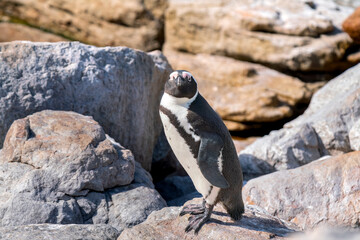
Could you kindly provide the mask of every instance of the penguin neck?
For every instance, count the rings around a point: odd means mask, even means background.
[[[187,97],[182,98],[178,98],[171,95],[165,92],[161,100],[161,105],[167,108],[170,108],[175,105],[180,106],[187,108],[189,108],[189,107],[194,100],[195,102],[195,100],[199,94],[198,90],[195,95],[191,98],[185,98]]]

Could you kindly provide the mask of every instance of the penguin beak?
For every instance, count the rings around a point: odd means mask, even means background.
[[[185,79],[179,76],[178,76],[175,80],[177,86],[180,86],[184,84],[185,83]]]
[[[181,79],[179,75],[175,80],[176,84],[176,85],[180,85],[180,83]]]

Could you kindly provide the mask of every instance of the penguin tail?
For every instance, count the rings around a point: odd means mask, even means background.
[[[244,204],[242,199],[241,196],[239,200],[239,197],[235,202],[233,198],[232,201],[226,201],[222,202],[223,205],[226,210],[233,220],[239,220],[241,219],[245,209],[244,208]]]

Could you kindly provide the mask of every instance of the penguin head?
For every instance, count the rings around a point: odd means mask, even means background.
[[[195,96],[198,90],[197,89],[197,83],[194,77],[188,72],[184,70],[178,70],[171,73],[165,85],[165,93],[177,98],[189,98],[189,99]]]

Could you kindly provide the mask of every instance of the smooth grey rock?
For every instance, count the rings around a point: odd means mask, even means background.
[[[78,113],[46,110],[15,121],[9,130],[4,143],[4,147],[0,153],[0,199],[2,203],[0,207],[0,226],[8,226],[47,223],[68,224],[109,224],[121,231],[126,227],[135,225],[145,220],[151,212],[165,207],[166,203],[154,188],[150,174],[143,169],[139,163],[135,163],[132,153],[106,135],[101,126],[90,117],[83,116]]]
[[[112,240],[116,239],[120,233],[114,228],[108,225],[87,225],[83,224],[79,225],[71,224],[66,225],[54,224],[34,224],[32,225],[27,225],[7,227],[0,227],[0,239],[9,240],[36,240],[73,240],[77,239],[98,240]]]
[[[358,120],[360,116],[360,63],[332,80],[317,92],[316,92],[308,108],[305,113],[294,120],[286,124],[283,129],[273,131],[268,135],[255,141],[255,142],[240,152],[239,159],[245,173],[256,174],[265,174],[277,170],[295,168],[327,155],[336,155],[352,151],[356,149],[357,133]],[[349,143],[351,138],[353,143]]]
[[[295,224],[303,230],[315,228],[322,225],[334,226],[342,226],[358,228],[360,220],[360,152],[358,151],[332,157],[326,157],[295,169],[285,170],[279,171],[256,178],[248,181],[243,190],[243,198],[246,205],[256,205],[263,208],[272,215],[291,222]]]
[[[0,44],[0,146],[2,145],[5,135],[11,124],[15,120],[44,109],[68,110],[91,116],[103,126],[106,133],[129,149],[133,151],[136,161],[140,162],[146,170],[150,170],[153,150],[157,137],[161,130],[158,108],[164,84],[171,70],[170,66],[163,55],[158,51],[147,53],[124,47],[111,47],[99,48],[74,42],[48,43],[13,42]]]

